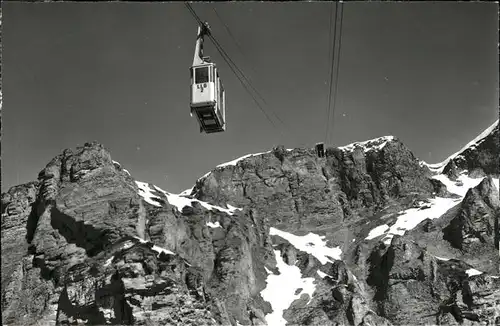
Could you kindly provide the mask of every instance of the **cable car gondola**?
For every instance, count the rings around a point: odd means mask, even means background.
[[[225,91],[216,66],[208,57],[203,57],[203,43],[205,35],[210,35],[210,30],[208,24],[204,23],[198,27],[198,32],[193,63],[190,69],[191,87],[191,94],[190,101],[191,117],[194,113],[198,120],[200,127],[200,132],[211,133],[222,132],[226,130],[225,115]]]

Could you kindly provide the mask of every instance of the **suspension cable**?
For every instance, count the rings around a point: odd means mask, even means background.
[[[325,138],[327,143],[329,142],[330,125],[333,131],[335,119],[335,113],[336,103],[338,88],[338,78],[340,62],[340,55],[342,35],[343,10],[342,1],[337,1],[339,2],[335,2],[335,10],[333,46],[333,51],[331,64],[330,71],[330,83],[329,87],[328,108],[328,112],[326,134]],[[338,41],[338,48],[337,45],[337,24],[338,16],[340,16],[339,26]],[[331,38],[331,24],[330,26],[330,40]],[[332,123],[330,124],[331,119],[330,116],[333,115],[332,119]],[[333,92],[333,105],[332,102],[332,90]],[[335,68],[335,58],[337,64]]]
[[[339,9],[340,13],[339,34],[339,43],[337,55],[337,64],[335,74],[334,95],[333,94],[332,121],[332,129],[334,128],[335,118],[335,112],[337,100],[338,86],[339,73],[340,61],[341,49],[342,41],[342,37],[343,15],[343,8],[342,1],[340,1],[340,7]]]
[[[282,132],[276,125],[269,116],[253,94],[250,91],[247,85],[245,85],[244,80],[254,90],[257,95],[262,98],[260,94],[251,83],[242,71],[238,67],[223,48],[214,36],[210,34],[207,35],[212,41],[221,56],[238,79],[244,88],[249,94],[252,98],[258,107],[263,113],[271,124],[283,134]],[[185,2],[186,7],[201,26],[203,23],[199,17],[189,3]],[[282,120],[271,110],[277,119],[279,121],[285,126]],[[237,72],[241,73],[241,77],[239,76]]]
[[[212,41],[221,55],[222,56],[227,58],[235,68],[242,76],[243,78],[252,89],[263,102],[267,104],[260,93],[257,91],[250,81],[241,70],[234,62],[229,56],[216,39],[212,34],[208,34],[208,36]],[[198,22],[198,23],[203,25],[203,23],[192,7],[189,3],[185,2],[185,3],[187,7],[193,15]]]
[[[232,71],[236,76],[242,85],[252,98],[258,107],[264,114],[266,117],[277,130],[278,128],[266,112],[255,96],[252,93],[248,87],[243,80],[244,78],[249,86],[253,88],[253,87],[248,81],[243,73],[231,59],[221,46],[214,37],[209,35],[210,38],[221,55]],[[241,78],[235,70],[235,68],[242,75],[243,79]],[[257,91],[256,92],[258,95]]]
[[[238,71],[243,77],[248,84],[261,100],[266,104],[267,104],[260,93],[255,88],[250,81],[241,70],[233,61],[215,38],[213,35],[209,35],[209,37],[212,41],[217,48],[218,46],[219,53],[221,50],[228,59],[235,67]]]
[[[329,25],[329,54],[328,59],[332,58],[331,59],[331,63],[330,67],[329,74],[330,79],[328,85],[329,90],[327,112],[326,126],[325,137],[325,143],[328,143],[328,139],[330,123],[331,102],[332,92],[332,86],[334,66],[335,50],[336,40],[337,12],[338,2],[335,2],[335,20],[333,36],[333,43],[332,40],[332,26],[333,6],[333,2],[331,5]]]
[[[219,20],[223,25],[230,36],[236,45],[239,51],[244,58],[249,64],[250,69],[256,74],[256,72],[252,65],[250,65],[250,61],[246,56],[242,48],[236,38],[231,31],[228,25],[224,22],[222,18],[214,6],[213,8],[212,8]]]
[[[243,78],[247,83],[254,91],[261,100],[267,105],[267,103],[260,94],[250,81],[229,56],[225,50],[222,47],[218,41],[217,41],[213,35],[209,35],[210,38],[221,54],[221,56],[222,52],[227,59],[226,62],[229,60],[231,63],[242,76]],[[287,129],[286,125],[276,113],[269,107],[268,107],[271,112],[278,121]],[[248,88],[247,89],[249,92]]]

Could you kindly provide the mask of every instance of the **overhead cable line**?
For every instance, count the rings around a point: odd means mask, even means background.
[[[331,104],[332,90],[332,86],[334,67],[335,50],[336,40],[336,35],[337,37],[336,30],[337,22],[338,2],[335,2],[335,23],[333,29],[334,29],[333,36],[333,43],[332,40],[332,29],[333,3],[331,4],[331,8],[329,18],[330,18],[329,23],[329,54],[328,59],[331,60],[330,68],[329,73],[329,77],[330,77],[328,85],[329,91],[328,100],[327,113],[325,137],[325,143],[328,143],[329,135],[330,120]]]
[[[213,8],[212,8],[216,15],[219,20],[225,28],[228,33],[233,40],[237,47],[239,51],[244,58],[247,63],[249,63],[250,69],[255,73],[256,73],[255,69],[250,65],[250,61],[246,56],[242,48],[236,38],[231,31],[229,27],[223,20],[221,16],[215,8],[214,6]],[[265,103],[265,101],[263,98],[262,99]]]
[[[244,88],[249,94],[252,98],[258,107],[273,126],[274,128],[278,129],[276,125],[262,107],[255,97],[250,91],[247,86],[243,81],[241,77],[240,77],[235,69],[236,68],[240,74],[244,75],[238,68],[235,64],[211,34],[208,34],[208,36],[212,41],[214,45],[220,54],[221,56],[238,79]],[[187,8],[200,25],[204,25],[204,24],[189,3],[185,2]]]
[[[333,130],[335,119],[335,113],[336,103],[338,88],[338,78],[340,62],[340,55],[342,35],[343,9],[342,2],[343,1],[335,2],[334,36],[333,39],[333,51],[330,69],[330,83],[329,87],[328,108],[328,112],[326,134],[326,142],[328,142],[330,137],[329,138],[330,126]],[[339,27],[339,32],[337,33],[337,24],[339,15],[340,16]],[[331,38],[331,20],[332,12],[330,15],[330,40]],[[332,123],[330,124],[331,119],[330,118],[331,114],[333,119]],[[337,35],[338,33],[338,48],[337,45]],[[332,99],[332,90],[333,92],[333,102]],[[335,68],[335,63],[337,64]]]
[[[231,63],[242,76],[249,86],[262,101],[266,105],[268,104],[258,90],[254,87],[249,78],[247,78],[243,72],[233,61],[215,38],[213,35],[209,35],[210,38],[219,51],[223,57],[227,57],[226,64],[227,62],[229,66],[228,59]],[[271,107],[267,106],[269,110],[276,119],[283,126],[285,130],[291,133],[288,127],[284,122]],[[247,87],[245,88],[249,93],[260,108],[262,110],[264,110],[261,105],[257,103],[257,99],[253,96]],[[240,82],[242,82],[241,80],[240,78]]]
[[[339,43],[337,55],[337,64],[335,74],[334,93],[333,98],[332,119],[333,117],[332,124],[332,129],[333,129],[335,121],[335,110],[337,101],[338,85],[339,74],[340,60],[341,51],[342,39],[343,14],[343,6],[341,1],[340,4],[340,14],[339,35]]]
[[[260,94],[246,77],[244,73],[238,67],[223,48],[213,35],[208,34],[208,36],[212,41],[221,56],[238,79],[242,85],[252,98],[258,107],[266,117],[271,124],[277,129],[279,129],[274,122],[269,116],[256,98],[252,93],[247,86],[244,81],[261,97]],[[193,16],[200,25],[204,24],[189,3],[185,2],[185,4],[188,9]],[[276,118],[284,125],[283,121],[273,112]],[[283,132],[280,130],[281,134]],[[238,75],[241,74],[241,77]]]
[[[212,34],[208,34],[208,36],[212,41],[221,55],[226,61],[229,60],[236,70],[240,73],[243,78],[252,89],[263,102],[265,103],[265,101],[261,95],[255,88],[250,81],[241,70],[234,62],[229,56],[216,39]],[[186,2],[186,5],[195,18],[198,22],[199,24],[203,24],[203,23],[190,4]]]
[[[243,72],[234,62],[229,56],[226,51],[225,51],[217,40],[214,35],[209,35],[209,37],[212,41],[221,54],[221,55],[225,56],[242,76],[243,78],[256,94],[267,106],[267,103],[263,97],[260,93],[253,85],[249,79],[250,78],[247,78]],[[270,107],[269,109],[274,116],[285,128],[286,130],[286,125],[274,111]],[[247,90],[248,92],[248,87]]]

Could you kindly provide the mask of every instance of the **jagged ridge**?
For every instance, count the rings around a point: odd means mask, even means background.
[[[498,178],[498,167],[489,174],[489,160],[474,160],[475,154],[499,152],[488,140],[496,128],[471,150],[462,151],[465,162],[472,156],[475,171],[480,168],[487,177],[458,166],[459,175],[435,174],[419,161],[397,138],[390,136],[326,150],[326,157],[318,158],[313,150],[275,148],[268,152],[244,157],[218,167],[197,182],[190,194],[172,194],[153,185],[136,180],[98,143],[89,143],[74,152],[67,150],[52,160],[39,175],[39,181],[11,189],[2,196],[2,249],[8,240],[10,251],[2,250],[7,266],[2,268],[2,317],[4,324],[34,324],[41,322],[105,324],[204,324],[258,325],[267,324],[336,325],[446,324],[500,322],[499,298],[498,263],[495,246],[498,242]],[[430,218],[424,218],[439,198],[450,201],[450,206]],[[415,212],[423,216],[402,231],[400,222]],[[272,290],[284,286],[290,299],[287,303]],[[371,237],[369,232],[384,225],[389,232]]]

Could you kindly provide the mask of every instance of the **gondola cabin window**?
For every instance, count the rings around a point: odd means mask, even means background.
[[[200,84],[209,82],[209,67],[200,67],[195,69],[195,82],[196,84]]]

